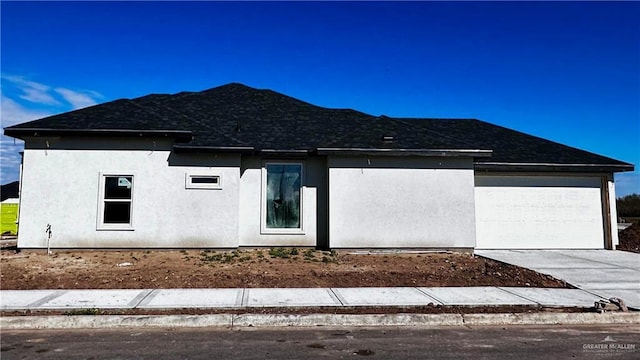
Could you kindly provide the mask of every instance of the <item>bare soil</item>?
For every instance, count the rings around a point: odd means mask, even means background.
[[[133,289],[156,288],[203,288],[270,287],[274,288],[424,286],[434,287],[449,286],[521,286],[561,288],[570,286],[560,280],[526,269],[463,253],[376,253],[357,254],[344,251],[330,252],[308,249],[281,248],[226,251],[177,250],[131,251],[55,251],[51,256],[41,251],[18,251],[14,248],[0,250],[0,289]]]
[[[640,223],[633,223],[631,226],[619,232],[619,245],[615,248],[618,250],[622,250],[631,252],[640,253]]]

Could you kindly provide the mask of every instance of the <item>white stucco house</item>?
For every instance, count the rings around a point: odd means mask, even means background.
[[[474,119],[409,119],[371,116],[355,110],[318,107],[269,90],[258,90],[239,84],[230,84],[203,91],[122,99],[5,128],[6,135],[25,140],[21,180],[19,248],[47,248],[47,225],[52,227],[51,248],[218,248],[291,246],[330,248],[407,248],[472,250],[478,248],[612,248],[617,244],[614,172],[633,171],[633,165]]]

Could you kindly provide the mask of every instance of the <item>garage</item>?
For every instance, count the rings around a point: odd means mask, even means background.
[[[528,176],[506,175],[475,175],[476,248],[481,249],[601,249],[605,247],[605,236],[601,185],[602,179],[598,176]]]

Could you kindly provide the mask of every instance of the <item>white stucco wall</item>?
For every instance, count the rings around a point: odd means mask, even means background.
[[[265,161],[285,162],[288,160],[278,159],[266,159],[259,157],[243,157],[240,182],[240,246],[317,246],[317,200],[318,188],[321,184],[323,173],[327,170],[320,159],[310,158],[292,162],[303,162],[304,174],[302,193],[302,231],[298,233],[266,233],[261,227],[261,220],[265,215],[262,200],[263,193],[262,178],[262,171]]]
[[[366,157],[329,157],[329,239],[331,248],[390,248],[399,247],[422,248],[473,248],[475,244],[474,194],[474,175],[471,158],[428,158],[408,157],[404,158]]]
[[[476,202],[477,248],[496,249],[504,248],[515,249],[556,249],[569,248],[600,249],[604,247],[604,235],[601,199],[601,178],[597,176],[495,176],[477,175],[476,180],[475,196]]]
[[[19,246],[26,248],[42,248],[47,246],[45,228],[48,223],[52,226],[51,247],[114,248],[133,248],[234,247],[238,246],[239,212],[239,173],[240,157],[227,155],[170,155],[171,142],[147,139],[100,141],[65,141],[50,138],[48,150],[42,140],[28,141],[24,153]],[[133,210],[133,231],[97,230],[100,173],[134,175]],[[185,172],[221,175],[222,190],[199,189],[185,189]],[[107,150],[119,147],[127,150]],[[88,147],[95,150],[81,150]]]
[[[608,193],[609,195],[610,217],[611,225],[611,234],[613,249],[616,249],[616,247],[619,243],[618,229],[617,226],[618,221],[616,200],[616,196],[615,185],[614,181],[610,180],[607,182],[609,189]]]

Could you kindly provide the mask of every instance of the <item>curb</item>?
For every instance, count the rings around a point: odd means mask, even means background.
[[[463,315],[465,325],[570,325],[593,324],[640,324],[640,312],[608,312],[606,313],[554,313],[550,314],[540,313],[517,313],[495,314],[469,314]]]
[[[243,314],[234,316],[234,321],[233,326],[242,327],[287,327],[338,326],[459,326],[464,324],[463,317],[461,314],[360,314],[309,314],[305,315],[279,314],[268,315],[264,314]]]
[[[134,316],[120,315],[28,316],[0,317],[0,329],[5,330],[48,329],[108,329],[131,328],[162,328],[237,327],[295,327],[336,326],[405,326],[422,327],[445,326],[480,326],[503,325],[561,325],[612,324],[640,324],[640,313],[542,313],[470,314],[381,314],[367,315],[345,314],[309,314],[305,315],[287,314],[245,314],[175,315],[138,315]]]
[[[229,326],[232,322],[232,315],[228,314],[212,314],[210,315],[160,315],[152,316],[138,315],[134,316],[120,315],[108,315],[98,316],[92,315],[62,316],[58,315],[52,316],[22,316],[0,317],[0,329],[5,330],[42,329],[107,329],[130,328],[152,328],[167,327],[171,328],[188,327],[222,327]]]

